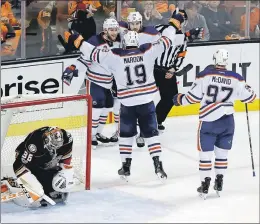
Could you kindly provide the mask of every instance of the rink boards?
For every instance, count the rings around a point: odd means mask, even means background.
[[[22,94],[72,94],[83,93],[85,92],[84,77],[73,78],[71,86],[64,85],[61,79],[62,71],[68,66],[75,63],[76,58],[68,58],[48,61],[25,63],[14,65],[1,66],[1,96],[6,96]],[[259,110],[259,73],[259,43],[243,43],[239,44],[203,46],[193,46],[188,48],[188,52],[183,65],[184,67],[189,63],[193,64],[193,68],[181,77],[178,77],[178,88],[180,93],[184,93],[188,91],[195,79],[196,74],[212,63],[212,56],[215,51],[220,48],[224,48],[228,50],[230,56],[228,69],[235,71],[242,75],[246,78],[248,84],[253,88],[257,95],[256,101],[248,106],[249,110]],[[11,126],[8,134],[9,136],[18,135],[22,133],[28,133],[28,131],[38,126],[37,120],[33,122],[17,124]],[[198,114],[199,108],[199,104],[182,107],[174,107],[169,114],[169,116],[194,115]],[[59,115],[54,119],[46,119],[46,125],[51,125],[55,124],[59,126],[71,128],[76,128],[84,125],[85,122],[67,125],[69,117],[64,117],[60,118]],[[235,106],[235,111],[245,111],[245,104],[236,101]],[[111,113],[107,121],[109,123],[113,122],[113,117]],[[75,117],[76,121],[81,117]],[[154,100],[159,101],[159,98]]]

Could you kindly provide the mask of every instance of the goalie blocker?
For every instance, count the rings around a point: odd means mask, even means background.
[[[72,153],[73,138],[70,133],[57,127],[42,127],[30,133],[20,145],[16,149],[16,158],[13,167],[17,179],[5,178],[0,183],[6,185],[8,189],[5,193],[6,195],[15,194],[20,197],[14,197],[13,201],[18,205],[32,207],[38,207],[42,205],[46,205],[49,203],[53,205],[58,202],[65,202],[69,192],[74,185],[73,174],[73,169],[70,165]],[[24,195],[19,194],[19,192],[24,192]]]

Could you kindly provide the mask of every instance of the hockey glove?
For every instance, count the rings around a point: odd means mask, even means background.
[[[204,28],[200,27],[201,28],[195,28],[190,30],[185,33],[185,36],[190,40],[188,41],[192,42],[197,39],[201,39],[204,38]]]
[[[78,77],[78,68],[77,70],[75,65],[70,65],[72,66],[67,67],[64,72],[63,71],[62,78],[63,82],[69,86],[70,86],[71,82],[73,78],[74,77]]]
[[[176,94],[173,98],[173,103],[175,106],[179,106],[182,105],[181,100],[184,95],[185,94]]]
[[[69,32],[67,31],[63,34],[65,35],[64,38],[65,42],[68,43],[69,48],[70,47],[74,46],[78,49],[80,48],[84,40],[84,39],[79,33],[74,31],[73,32]]]

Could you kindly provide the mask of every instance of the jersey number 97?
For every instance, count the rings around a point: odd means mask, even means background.
[[[212,85],[209,85],[207,91],[207,96],[212,99],[206,100],[206,102],[207,104],[214,103],[217,101],[217,98],[220,91],[225,92],[226,92],[226,96],[221,100],[219,101],[222,102],[227,102],[232,94],[233,92],[233,88],[229,87]]]

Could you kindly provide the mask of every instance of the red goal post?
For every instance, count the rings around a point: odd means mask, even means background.
[[[35,95],[31,96],[27,95],[24,96],[6,97],[1,98],[1,169],[10,164],[3,164],[2,159],[3,156],[10,157],[8,150],[10,145],[14,142],[13,140],[5,146],[5,141],[8,137],[8,134],[10,123],[3,123],[2,118],[4,116],[10,111],[17,109],[15,113],[20,114],[27,115],[17,120],[22,124],[26,123],[26,119],[29,124],[26,126],[34,126],[29,123],[30,117],[37,116],[36,120],[41,120],[40,124],[46,124],[42,121],[47,121],[55,124],[56,120],[58,124],[62,118],[68,127],[74,121],[74,126],[79,129],[74,142],[79,138],[78,145],[81,146],[81,140],[84,139],[85,143],[84,147],[81,147],[83,151],[77,158],[79,162],[74,162],[73,166],[77,165],[80,167],[76,167],[78,172],[82,172],[81,181],[86,183],[84,183],[86,191],[90,189],[91,163],[91,140],[92,118],[92,100],[91,96],[87,94],[79,95],[62,95],[45,94],[41,95]],[[79,106],[86,107],[79,116],[73,116],[73,113],[77,112],[77,109],[80,110]],[[80,130],[80,125],[86,126],[86,130],[84,132]],[[83,170],[79,170],[83,167],[80,161],[84,161],[86,167]],[[67,117],[61,113],[67,114],[70,109],[72,115]],[[73,152],[71,157],[78,150],[74,150],[74,143],[73,144]],[[53,118],[48,117],[47,112],[55,117]],[[85,159],[80,157],[85,154],[86,153]],[[27,134],[23,133],[23,137],[30,133],[29,131]],[[29,111],[26,108],[34,108]],[[2,112],[6,112],[6,114],[2,116]],[[19,125],[21,130],[24,126]],[[14,145],[15,149],[18,145]],[[85,113],[86,117],[82,114]],[[50,108],[51,104],[53,108]],[[11,117],[13,117],[13,111]],[[6,151],[7,155],[4,154]],[[85,101],[86,103],[81,103]],[[15,138],[20,138],[20,136]],[[74,140],[73,133],[72,135]],[[44,118],[46,116],[46,120]]]

